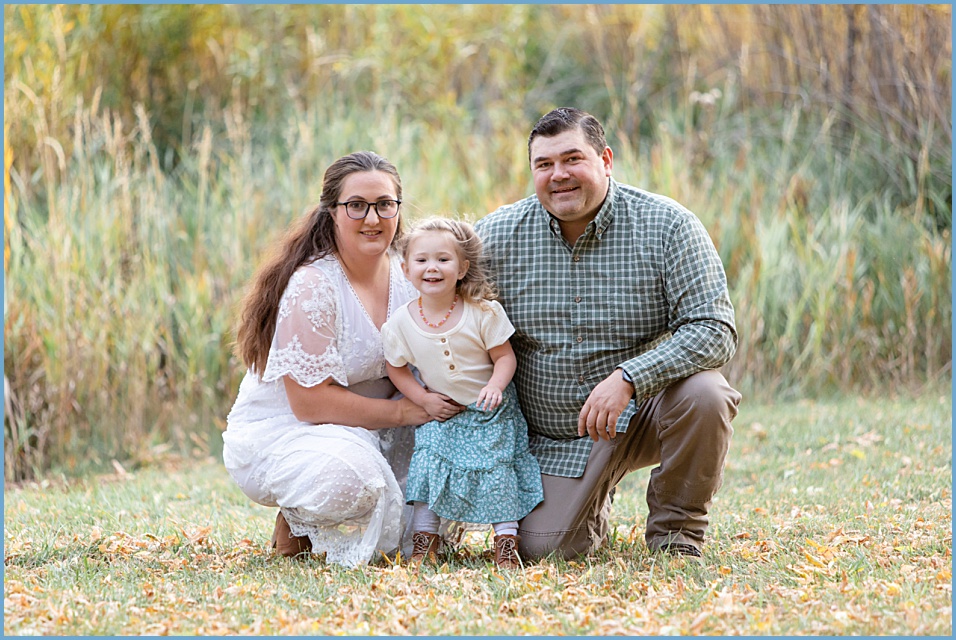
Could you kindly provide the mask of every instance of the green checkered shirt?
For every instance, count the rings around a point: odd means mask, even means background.
[[[729,299],[725,272],[713,243],[699,219],[673,200],[610,180],[609,194],[598,214],[573,247],[563,238],[558,223],[533,196],[496,210],[477,223],[499,293],[499,298],[516,330],[511,339],[519,363],[514,379],[529,427],[531,448],[544,474],[577,478],[583,474],[593,441],[577,436],[578,413],[593,388],[616,368],[622,368],[632,379],[636,394],[618,421],[617,432],[625,431],[639,404],[674,382],[699,371],[721,367],[734,353],[737,342],[733,307]]]

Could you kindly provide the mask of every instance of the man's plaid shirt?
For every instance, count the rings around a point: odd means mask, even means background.
[[[519,363],[514,380],[529,427],[531,448],[544,474],[571,477],[582,476],[593,441],[577,435],[578,413],[593,388],[619,367],[632,378],[635,395],[617,423],[618,434],[625,431],[639,404],[671,384],[696,372],[721,367],[735,352],[737,341],[733,307],[729,299],[725,272],[712,241],[698,218],[673,200],[610,180],[610,188],[603,207],[573,247],[563,238],[557,221],[544,209],[535,195],[500,208],[475,224],[482,239],[501,302],[516,330],[511,339]]]

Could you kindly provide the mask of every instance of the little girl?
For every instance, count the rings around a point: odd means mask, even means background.
[[[416,428],[414,450],[408,474],[406,501],[414,506],[412,563],[437,562],[439,517],[460,522],[492,524],[495,532],[494,555],[497,567],[510,569],[519,567],[517,523],[544,499],[539,467],[528,446],[527,424],[521,413],[512,381],[517,361],[508,338],[515,332],[484,274],[481,258],[481,241],[469,224],[437,217],[422,222],[403,239],[403,272],[420,293],[382,327],[387,372],[394,385],[408,398],[425,409],[434,420]],[[417,368],[425,387],[418,382],[408,365]]]

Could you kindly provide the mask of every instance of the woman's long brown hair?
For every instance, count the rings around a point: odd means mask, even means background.
[[[237,331],[235,352],[249,369],[260,376],[265,370],[276,326],[279,303],[292,275],[301,266],[335,251],[335,225],[331,213],[339,200],[344,180],[353,173],[363,171],[381,171],[390,175],[394,180],[398,199],[402,198],[401,180],[396,168],[385,158],[369,151],[361,151],[339,158],[325,172],[319,204],[291,227],[282,240],[276,244],[270,256],[253,277],[251,287],[243,298]],[[393,244],[402,236],[402,226],[400,218]]]

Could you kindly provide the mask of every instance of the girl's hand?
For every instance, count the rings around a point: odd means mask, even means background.
[[[464,407],[446,395],[433,392],[428,392],[423,402],[423,407],[432,419],[440,421],[444,421],[459,413]]]
[[[502,390],[495,386],[489,384],[482,389],[476,404],[477,404],[478,408],[484,411],[490,411],[495,409],[501,404],[502,398]]]

